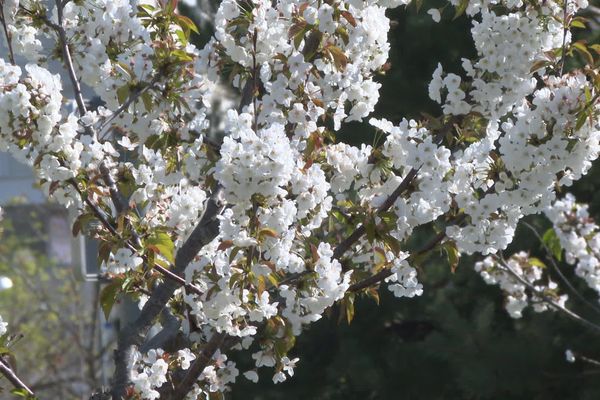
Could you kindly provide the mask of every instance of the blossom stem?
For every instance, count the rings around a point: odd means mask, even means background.
[[[134,102],[147,91],[155,87],[160,79],[160,75],[156,74],[149,83],[145,85],[140,89],[133,91],[122,105],[120,106],[104,121],[102,123],[98,129],[99,135],[103,139],[105,132],[104,131],[112,121],[129,108],[130,105]]]
[[[0,1],[0,21],[3,27],[3,30],[6,37],[8,50],[9,50],[9,57],[11,64],[16,65],[13,48],[12,47],[12,36],[8,31],[7,23],[6,22],[6,18],[4,14],[4,1]]]
[[[600,366],[600,361],[587,357],[579,355],[577,355],[577,359],[579,359],[595,366]]]
[[[533,285],[524,279],[507,263],[501,257],[495,257],[499,264],[517,280],[529,289],[545,302],[553,308],[565,314],[570,318],[595,331],[600,334],[600,326],[584,318],[556,302],[547,296],[544,292],[539,290]]]
[[[563,0],[564,4],[563,5],[563,33],[561,51],[561,60],[560,75],[561,77],[564,73],[564,69],[566,56],[566,38],[568,30],[567,19],[568,14],[567,16],[568,10],[567,12],[568,4],[568,0]]]
[[[384,269],[379,272],[352,285],[347,290],[351,292],[356,292],[371,286],[380,282],[392,275],[392,271],[389,269]],[[423,255],[435,248],[446,236],[445,232],[443,231],[436,235],[419,250],[411,255],[412,258]],[[460,223],[465,219],[465,214],[461,214],[455,219],[455,225]]]
[[[556,273],[565,284],[571,291],[574,294],[585,304],[592,309],[597,313],[600,314],[600,309],[586,299],[584,297],[572,284],[561,271],[554,258],[552,255],[552,253],[535,228],[527,222],[522,221],[523,225],[531,231],[541,244],[544,249],[546,253],[547,257]]]
[[[394,191],[377,210],[376,214],[382,213],[388,210],[402,193],[406,190],[418,173],[418,169],[412,168]],[[353,244],[357,242],[366,232],[366,226],[363,224],[354,231],[334,249],[333,258],[334,258],[339,260],[345,252],[349,250]]]
[[[68,45],[66,33],[63,27],[63,6],[60,0],[56,0],[58,23],[55,27],[58,34],[64,60],[73,88],[75,98],[80,115],[82,116],[87,112],[80,84],[75,73],[74,65]]]

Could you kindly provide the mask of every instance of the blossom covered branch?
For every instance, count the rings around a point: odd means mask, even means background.
[[[597,57],[580,42],[572,43],[569,30],[576,13],[588,2],[449,1],[472,20],[471,32],[478,56],[463,60],[463,72],[447,72],[441,64],[433,73],[428,95],[441,106],[441,116],[393,123],[380,118],[368,122],[386,136],[382,146],[352,146],[335,140],[344,123],[368,119],[378,101],[380,85],[374,76],[385,71],[389,49],[387,9],[408,4],[402,0],[223,0],[214,19],[215,35],[201,50],[188,41],[195,23],[176,12],[176,1],[59,1],[50,9],[39,0],[2,1],[2,18],[12,50],[31,62],[23,68],[0,58],[0,148],[34,167],[45,193],[78,213],[72,229],[98,239],[103,270],[111,282],[104,295],[106,311],[121,292],[140,302],[141,314],[119,333],[111,391],[113,399],[202,398],[227,389],[240,373],[226,353],[249,348],[256,366],[242,375],[256,381],[258,367],[274,367],[274,383],[291,377],[298,360],[289,356],[298,334],[337,302],[351,308],[354,293],[373,292],[373,284],[383,282],[398,297],[414,297],[424,292],[414,267],[421,255],[443,247],[455,263],[461,253],[492,255],[507,248],[522,217],[557,207],[555,187],[569,185],[588,171],[600,148]],[[165,310],[175,318],[186,345],[169,352],[159,348],[146,349],[148,332]],[[62,91],[61,78],[48,72],[47,62],[58,54],[68,74],[78,112],[74,113]],[[410,253],[407,243],[416,227],[435,226],[440,230],[422,250]],[[238,94],[241,107],[224,110],[213,109],[214,100],[225,85]],[[577,51],[585,55],[587,66],[564,73],[564,57]],[[86,109],[82,83],[103,101],[96,111]],[[523,301],[513,294],[512,313],[518,315]],[[517,272],[522,263],[518,255],[506,263]],[[221,131],[223,141],[217,147],[208,134]],[[586,281],[595,279],[585,262],[580,262]],[[492,277],[516,290],[514,282],[488,273]],[[222,122],[209,117],[221,113]]]

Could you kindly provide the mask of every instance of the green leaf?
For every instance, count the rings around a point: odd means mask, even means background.
[[[116,66],[122,70],[122,72],[126,74],[129,79],[131,79],[133,76],[134,75],[132,69],[125,63],[121,62],[118,62],[117,61]]]
[[[538,258],[534,257],[530,257],[528,260],[529,264],[533,266],[536,266],[542,268],[546,268],[546,266],[544,262],[543,262]]]
[[[122,284],[121,279],[117,279],[112,282],[103,288],[100,294],[100,304],[107,321],[111,311],[116,301],[117,297],[121,290]]]
[[[15,388],[10,391],[10,393],[14,395],[19,397],[24,398],[27,400],[37,400],[37,397],[30,395],[26,390],[21,388],[17,389]]]
[[[129,96],[130,92],[130,89],[129,84],[127,84],[121,87],[116,90],[118,102],[122,105],[126,101]]]
[[[460,0],[460,3],[456,7],[455,14],[453,18],[453,20],[457,19],[459,17],[463,14],[464,14],[469,4],[469,0]]]
[[[288,351],[292,349],[295,343],[295,337],[291,333],[284,337],[275,341],[274,346],[275,353],[278,358],[284,357],[288,352]]]
[[[232,263],[236,256],[242,249],[243,248],[239,247],[236,246],[231,250],[229,258],[229,262]]]
[[[181,62],[188,62],[193,61],[193,58],[187,53],[183,50],[179,49],[175,49],[177,50],[174,50],[170,53],[172,57]]]
[[[367,239],[369,243],[373,243],[376,237],[376,227],[374,222],[372,219],[366,222],[365,221],[365,226]]]
[[[317,30],[312,30],[306,39],[304,47],[302,52],[305,57],[305,60],[310,61],[314,56],[317,52],[321,44],[323,38],[323,34]]]
[[[350,41],[348,32],[346,28],[340,25],[336,30],[336,32],[342,40],[346,46],[349,44],[349,40]]]
[[[289,39],[293,39],[294,44],[295,48],[299,47],[302,41],[307,30],[307,24],[304,19],[300,19],[295,22],[289,29],[288,34]]]
[[[585,18],[580,16],[578,16],[571,19],[570,26],[573,27],[582,29],[586,29],[587,27],[588,19]]]
[[[353,293],[348,293],[344,299],[344,304],[346,317],[348,325],[350,325],[355,315],[355,309],[354,304],[355,294]]]
[[[299,34],[303,33],[304,29],[306,28],[307,24],[305,20],[298,20],[292,25],[288,31],[288,38],[290,39],[294,38]]]
[[[586,86],[584,89],[584,92],[586,100],[589,104],[592,100],[592,97],[590,89]]]
[[[456,243],[453,241],[447,241],[443,244],[443,248],[446,253],[448,262],[450,266],[452,274],[456,271],[460,258],[460,254],[457,247]]]
[[[108,262],[111,252],[111,244],[108,242],[104,241],[100,243],[98,253],[98,263],[100,264]]]
[[[197,34],[199,34],[199,30],[195,24],[191,19],[187,17],[182,15],[176,14],[175,17],[176,20],[178,25],[185,29],[189,29]]]
[[[584,43],[580,41],[573,43],[572,46],[576,51],[582,55],[584,59],[588,62],[588,64],[592,65],[594,64],[594,60],[585,43]]]
[[[244,280],[245,276],[243,273],[234,273],[231,277],[229,281],[229,287],[230,289],[236,286],[236,285]]]
[[[542,240],[543,244],[550,250],[551,254],[556,260],[561,261],[562,259],[562,247],[560,243],[560,240],[556,234],[553,228],[549,228],[544,234]]]
[[[582,111],[577,116],[575,128],[575,131],[577,131],[582,128],[585,123],[587,119],[587,113],[586,113]]]
[[[535,61],[530,69],[531,74],[532,73],[540,69],[549,65],[550,63],[549,61],[545,60],[539,60]]]
[[[276,287],[279,285],[279,281],[276,275],[272,273],[268,275],[267,276],[267,277],[270,283],[275,287]]]
[[[139,6],[138,4],[138,9],[147,11],[148,13],[152,14],[156,9],[155,7],[149,4],[140,4]]]
[[[179,39],[182,45],[187,45],[188,43],[188,41],[189,31],[184,32],[183,30],[177,30],[175,33],[176,35]]]
[[[338,47],[336,46],[328,46],[327,51],[331,57],[337,69],[343,71],[348,63],[348,59],[344,52]]]
[[[390,249],[394,254],[399,254],[401,250],[401,242],[397,239],[389,234],[384,234],[379,236],[383,237],[382,238],[384,242]]]
[[[369,297],[375,301],[378,306],[380,303],[379,293],[377,289],[378,288],[372,287],[368,288],[367,288],[364,293]]]
[[[154,106],[152,96],[148,91],[145,91],[141,96],[144,106],[147,112],[151,112]]]
[[[261,228],[258,232],[259,241],[260,240],[262,240],[266,237],[278,238],[278,234],[277,233],[274,229],[270,228]]]
[[[94,215],[88,214],[80,214],[75,220],[72,227],[72,232],[73,236],[77,236],[78,234],[83,232],[83,233],[87,232],[89,227],[89,223],[95,219]]]
[[[156,247],[162,256],[168,261],[173,264],[174,262],[174,244],[169,234],[159,231],[151,235],[147,240],[147,244]]]
[[[168,14],[173,14],[175,10],[177,7],[178,0],[167,0],[166,4],[165,5],[165,10],[166,10]]]

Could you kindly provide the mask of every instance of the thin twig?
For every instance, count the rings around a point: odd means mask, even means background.
[[[123,239],[116,229],[108,220],[102,211],[90,200],[88,196],[84,196],[74,180],[70,180],[69,182],[79,194],[81,198],[85,199],[85,203],[89,206],[96,217],[107,230],[118,239],[119,239],[135,254],[140,254],[139,250],[128,240]],[[187,282],[180,276],[159,265],[155,265],[152,267],[166,277],[176,282],[192,292],[202,296],[204,292],[196,286]],[[140,255],[146,264],[148,261],[146,255]]]
[[[384,280],[393,274],[391,269],[384,269],[379,272],[352,285],[347,290],[351,292],[356,292],[378,283]],[[437,246],[446,236],[445,231],[442,231],[429,240],[422,248],[410,255],[410,258],[414,258],[426,254]],[[466,218],[466,214],[459,214],[454,221],[455,224],[459,224]]]
[[[394,191],[376,211],[376,215],[386,212],[395,202],[398,198],[410,185],[418,173],[418,169],[412,168]],[[357,227],[355,231],[338,245],[334,250],[333,254],[333,258],[340,259],[344,253],[366,233],[366,227],[364,224]]]
[[[59,24],[52,26],[58,33],[65,63],[73,88],[78,109],[80,116],[85,115],[87,111],[79,82],[76,75],[66,36],[66,32],[62,26],[63,16],[63,10],[61,0],[56,0],[58,20]],[[123,212],[123,200],[107,167],[102,163],[99,168],[103,174],[103,178],[107,184],[113,202],[115,207],[119,212]],[[116,230],[100,210],[89,200],[88,196],[83,196],[75,181],[71,179],[70,183],[78,192],[85,202],[93,211],[104,227],[117,237],[121,237]],[[201,290],[193,285],[186,283],[184,279],[166,269],[159,266],[154,267],[165,276],[174,280],[197,294],[203,294]],[[138,250],[128,241],[124,241],[133,252],[138,254]],[[137,97],[133,95],[129,98],[129,104],[134,101]],[[127,107],[115,112],[113,116],[117,115]],[[141,95],[142,91],[140,91],[137,96]],[[111,120],[110,119],[104,123],[106,124]],[[91,127],[86,128],[91,130]]]
[[[405,191],[415,178],[419,170],[412,168],[394,191],[375,212],[378,215],[388,210],[394,203],[401,194]],[[366,233],[366,229],[365,225],[360,225],[345,239],[334,248],[332,259],[340,260],[344,253]],[[349,290],[354,291],[361,289],[388,277],[392,274],[389,270],[385,270],[356,284],[350,286]],[[298,273],[289,275],[286,278],[279,282],[277,286],[293,283],[305,276],[314,272],[308,270]]]
[[[566,38],[568,30],[567,20],[567,16],[568,0],[562,0],[564,1],[563,8],[563,33],[561,51],[561,59],[560,75],[561,77],[564,73],[564,69],[566,56]]]
[[[129,108],[129,106],[148,90],[153,88],[157,84],[160,79],[160,75],[158,74],[153,77],[151,81],[142,88],[131,93],[125,102],[118,108],[105,120],[102,123],[98,129],[99,135],[100,137],[104,137],[104,131],[109,125],[112,121]]]
[[[76,75],[73,62],[69,48],[65,30],[63,27],[63,5],[60,0],[56,0],[58,23],[54,28],[57,32],[59,36],[59,40],[64,60],[73,88],[75,98],[78,108],[80,116],[84,116],[87,111],[79,81]]]
[[[16,389],[20,389],[25,391],[29,396],[35,396],[34,392],[20,379],[8,364],[4,360],[0,358],[0,373],[6,377]]]
[[[68,182],[77,192],[84,201],[86,205],[88,205],[96,217],[105,228],[109,230],[111,234],[118,236],[119,235],[115,228],[109,222],[105,213],[100,210],[98,206],[93,203],[89,198],[89,196],[83,194],[77,183],[74,179],[70,179]]]
[[[576,297],[580,299],[581,301],[592,309],[597,313],[600,314],[600,308],[589,301],[578,291],[560,270],[559,266],[557,265],[556,261],[552,255],[552,253],[543,240],[537,231],[533,226],[526,222],[522,221],[523,225],[529,229],[539,241],[543,247],[547,255],[547,258],[550,262],[554,270],[560,278]]]
[[[196,286],[190,283],[186,282],[186,280],[180,276],[159,265],[154,265],[154,269],[158,271],[166,277],[176,282],[182,286],[189,291],[202,296],[204,292]]]
[[[596,366],[600,366],[600,361],[587,357],[586,356],[576,355],[576,358],[588,363]]]
[[[537,296],[553,308],[563,313],[572,319],[587,327],[600,333],[600,326],[580,316],[574,312],[559,304],[552,299],[529,282],[524,279],[507,263],[501,258],[496,256],[495,259],[516,279],[530,290]]]
[[[4,13],[4,1],[0,1],[0,21],[3,27],[3,30],[7,40],[7,45],[9,52],[9,58],[12,65],[16,65],[14,53],[12,45],[12,36],[8,31],[6,20]]]

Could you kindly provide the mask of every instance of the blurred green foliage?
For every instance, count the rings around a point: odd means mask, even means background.
[[[4,217],[0,222],[0,277],[9,277],[13,284],[12,288],[0,290],[0,314],[8,326],[8,332],[16,338],[10,350],[15,355],[12,367],[41,399],[80,399],[83,393],[95,384],[99,361],[91,328],[96,318],[92,310],[93,299],[83,296],[82,283],[75,278],[73,268],[69,265],[62,265],[48,255],[48,234],[47,229],[50,215],[66,217],[66,210],[57,205],[48,204],[38,205],[15,204],[4,206]],[[0,399],[15,399],[13,395],[3,392]],[[9,388],[5,380],[1,378],[0,387]]]

